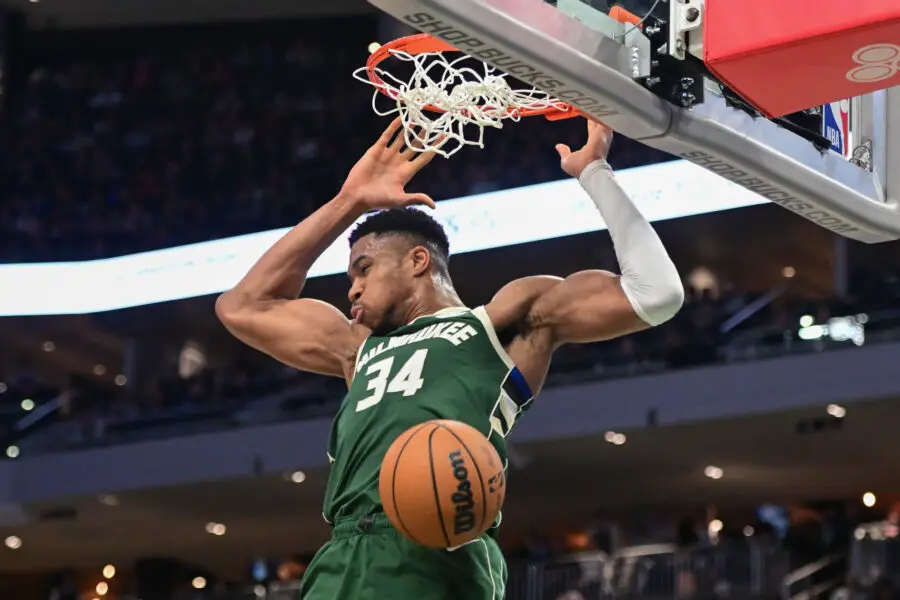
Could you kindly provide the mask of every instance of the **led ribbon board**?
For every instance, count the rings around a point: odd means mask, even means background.
[[[263,253],[289,230],[285,228],[143,253],[93,261],[0,265],[0,316],[25,316],[93,313],[216,294],[233,287]],[[434,216],[446,228],[454,255],[604,230],[607,226],[577,181],[569,179],[440,202]],[[684,160],[619,171],[616,178],[649,221],[659,221],[766,203],[764,198]],[[319,277],[346,272],[350,250],[345,239],[339,239],[314,263],[309,277]]]

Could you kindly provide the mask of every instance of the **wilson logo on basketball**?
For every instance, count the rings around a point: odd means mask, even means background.
[[[471,531],[475,527],[476,517],[474,510],[475,505],[471,488],[468,469],[466,467],[461,451],[457,450],[448,454],[454,476],[458,482],[456,491],[452,494],[451,499],[455,507],[454,522],[454,533],[457,535]]]

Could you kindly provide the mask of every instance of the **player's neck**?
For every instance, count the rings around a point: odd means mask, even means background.
[[[443,282],[437,283],[432,289],[427,291],[423,290],[410,304],[406,322],[409,323],[418,318],[435,314],[445,309],[459,307],[464,309],[465,305],[461,300],[453,287]]]

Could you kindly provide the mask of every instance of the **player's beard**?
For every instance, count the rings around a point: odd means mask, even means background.
[[[404,325],[405,323],[399,323],[396,317],[398,311],[396,305],[391,305],[385,312],[382,317],[372,328],[372,335],[377,336],[384,336]]]

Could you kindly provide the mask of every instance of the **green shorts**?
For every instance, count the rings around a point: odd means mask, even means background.
[[[404,538],[392,527],[383,514],[340,520],[334,526],[332,539],[321,548],[306,570],[301,585],[301,600],[503,600],[505,592],[507,572],[505,561],[495,540],[487,536],[452,551],[425,548]]]

